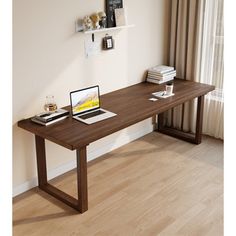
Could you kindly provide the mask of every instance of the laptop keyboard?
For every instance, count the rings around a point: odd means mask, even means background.
[[[97,110],[97,111],[89,113],[84,115],[78,116],[78,118],[85,119],[87,119],[95,116],[100,115],[104,113],[105,113],[105,112],[101,110]]]

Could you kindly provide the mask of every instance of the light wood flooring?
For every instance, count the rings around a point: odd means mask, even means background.
[[[153,236],[157,235],[172,236],[204,236],[208,235],[217,236],[223,235],[223,142],[205,136],[201,145],[194,145],[154,132],[122,147],[90,163],[88,168],[89,202],[89,210],[82,215],[45,193],[35,188],[15,198],[13,202],[13,232],[15,236],[45,236],[49,235],[88,236]],[[71,171],[51,181],[54,185],[76,197],[76,171]]]

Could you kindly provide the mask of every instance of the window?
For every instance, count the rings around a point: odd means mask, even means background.
[[[215,35],[213,40],[214,44],[213,66],[212,80],[212,84],[216,86],[216,90],[215,91],[211,93],[212,98],[218,99],[222,98],[223,100],[223,87],[224,67],[224,22],[223,18],[224,6],[223,0],[219,0],[218,2],[217,11],[217,17]]]

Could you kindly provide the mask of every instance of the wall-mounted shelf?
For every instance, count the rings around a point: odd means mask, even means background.
[[[116,30],[130,28],[136,26],[132,24],[132,25],[119,26],[117,27],[105,28],[94,30],[82,31],[83,33],[88,34],[100,33],[105,32],[114,31]]]
[[[107,28],[103,28],[94,30],[90,30],[84,31],[81,22],[75,22],[75,32],[78,33],[78,32],[86,34],[90,34],[99,33],[113,31],[117,30],[122,29],[130,28],[135,26],[134,24],[122,26]]]

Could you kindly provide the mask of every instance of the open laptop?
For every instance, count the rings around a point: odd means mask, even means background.
[[[115,116],[116,114],[112,112],[100,108],[100,101],[99,86],[95,86],[71,92],[70,93],[71,110],[73,118],[79,121],[83,122],[87,124],[92,124],[99,121]]]

